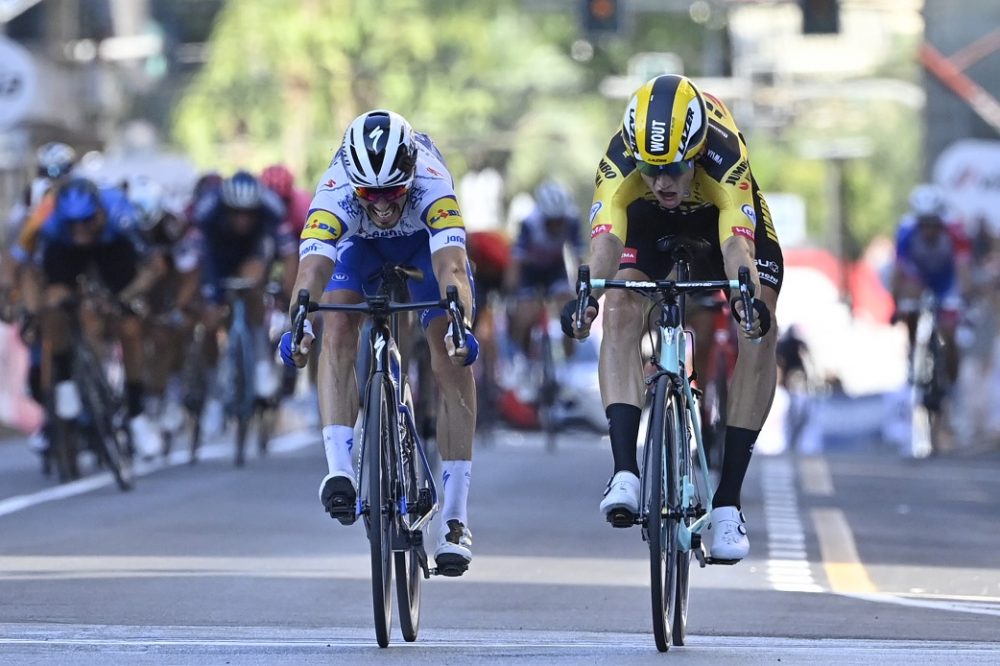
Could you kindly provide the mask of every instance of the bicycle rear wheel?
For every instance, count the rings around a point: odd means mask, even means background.
[[[542,331],[539,336],[539,346],[542,369],[541,385],[539,389],[539,419],[546,438],[546,450],[551,453],[557,449],[557,426],[556,403],[558,390],[551,338],[546,331]]]
[[[676,492],[669,452],[675,449],[676,396],[670,387],[668,376],[660,376],[655,389],[651,420],[646,446],[644,475],[646,492],[644,499],[646,534],[650,552],[651,599],[654,638],[658,651],[665,652],[670,648],[673,622],[673,610],[676,593],[677,534],[676,523],[670,514],[679,503],[671,501]]]
[[[366,493],[368,538],[370,543],[374,618],[377,641],[380,647],[388,647],[391,625],[392,603],[391,591],[392,569],[391,531],[393,511],[391,499],[392,475],[390,461],[387,454],[394,425],[385,384],[387,380],[383,374],[377,372],[372,378],[368,390],[365,417],[364,444],[364,468],[367,479]]]
[[[421,593],[422,570],[416,550],[412,547],[406,551],[395,552],[394,557],[398,610],[402,635],[408,643],[416,639],[419,628]],[[399,431],[403,436],[400,442],[400,497],[406,497],[408,512],[419,519],[418,501],[420,492],[415,435],[408,423],[402,423]],[[413,402],[408,379],[404,378],[402,386],[403,401],[413,415]],[[409,516],[399,513],[399,526],[401,530],[408,530]],[[415,537],[422,539],[421,535]]]

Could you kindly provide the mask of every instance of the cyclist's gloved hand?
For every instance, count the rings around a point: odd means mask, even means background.
[[[596,298],[590,295],[583,328],[578,331],[575,329],[574,322],[577,305],[577,299],[573,299],[565,304],[561,311],[560,318],[561,328],[566,337],[582,339],[588,337],[591,324],[596,317],[599,311],[599,304]],[[593,314],[590,313],[593,308]]]
[[[478,357],[479,351],[479,343],[470,327],[465,327],[466,344],[464,348],[460,349],[456,349],[453,341],[453,337],[455,323],[452,321],[449,325],[445,338],[445,343],[448,354],[454,363],[466,366],[472,365]]]
[[[752,340],[757,340],[764,337],[771,328],[771,317],[770,312],[766,304],[761,299],[754,299],[752,302],[754,311],[753,328],[749,331],[744,330],[741,324],[740,330],[743,335]],[[743,308],[742,300],[737,296],[732,299],[730,303],[730,307],[732,315],[736,322],[742,324],[743,318],[742,314]]]
[[[304,335],[297,349],[293,349],[293,331],[288,331],[284,332],[279,340],[278,350],[283,363],[289,367],[300,368],[305,366],[312,342],[314,338],[312,326],[310,321],[307,318],[304,322]]]

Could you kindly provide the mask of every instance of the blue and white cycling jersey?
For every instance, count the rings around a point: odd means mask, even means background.
[[[380,229],[372,223],[356,197],[344,167],[342,151],[338,151],[321,180],[310,206],[310,211],[300,237],[299,255],[301,259],[311,255],[320,255],[335,261],[339,260],[338,249],[347,239],[370,240],[391,239],[411,237],[414,244],[428,244],[431,254],[445,247],[466,247],[466,232],[451,176],[440,153],[426,134],[414,133],[418,150],[415,176],[402,210],[400,221],[392,229]]]

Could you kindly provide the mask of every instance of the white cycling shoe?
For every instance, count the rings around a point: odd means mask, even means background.
[[[632,523],[625,524],[627,519],[639,514],[640,492],[640,480],[634,473],[627,471],[621,471],[614,474],[607,486],[603,499],[600,504],[600,510],[615,527],[623,527],[631,525]],[[614,519],[619,516],[618,520]]]
[[[470,530],[460,521],[456,519],[449,519],[442,530],[434,555],[438,573],[447,576],[460,576],[466,571],[472,559],[471,547],[472,539]]]
[[[356,508],[357,484],[353,470],[335,470],[324,477],[319,488],[319,498],[325,509],[329,515],[344,524],[352,524],[356,519]]]
[[[163,438],[158,426],[143,412],[129,420],[128,425],[136,452],[143,458],[149,460],[161,454],[163,450]]]
[[[749,544],[744,516],[736,507],[732,506],[715,507],[711,512],[709,524],[706,531],[710,536],[711,546],[709,552],[710,557],[721,562],[734,563],[746,557],[749,551]]]

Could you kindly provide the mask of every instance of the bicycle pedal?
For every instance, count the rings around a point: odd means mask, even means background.
[[[606,518],[611,525],[616,528],[627,528],[636,524],[636,515],[625,509],[613,509],[607,513]]]
[[[443,555],[436,558],[436,569],[432,570],[432,574],[450,577],[458,577],[463,575],[469,569],[469,563],[457,556],[450,557]]]
[[[731,559],[713,558],[709,556],[705,558],[705,563],[713,565],[734,565],[742,561],[739,559]]]

